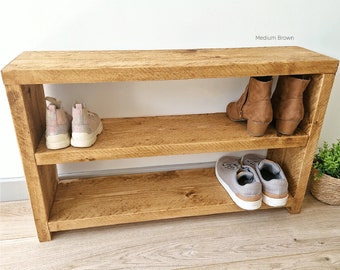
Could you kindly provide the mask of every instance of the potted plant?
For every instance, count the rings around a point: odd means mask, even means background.
[[[331,205],[340,205],[340,140],[338,140],[337,143],[329,144],[326,142],[324,142],[323,146],[319,148],[317,153],[315,154],[311,176],[311,183],[310,190],[314,197],[321,201]]]

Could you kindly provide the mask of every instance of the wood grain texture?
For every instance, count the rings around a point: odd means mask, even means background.
[[[15,201],[11,202],[0,203],[0,241],[32,237],[32,236],[36,237],[36,229],[34,225],[34,219],[32,214],[32,210],[29,201]]]
[[[202,215],[240,211],[244,211],[234,204],[227,193],[222,187],[215,176],[214,169],[183,170],[164,172],[92,178],[87,179],[60,181],[49,221],[49,227],[51,231],[56,231],[133,222]],[[263,209],[270,208],[263,204]]]
[[[228,263],[215,264],[200,266],[189,267],[179,268],[182,270],[227,270],[258,269],[262,270],[285,269],[287,270],[292,269],[297,269],[320,270],[318,269],[336,270],[340,269],[340,248],[336,248],[333,250],[321,251],[315,251],[313,252],[279,256],[275,256],[271,258],[265,258],[253,259],[245,261],[239,261]]]
[[[280,164],[284,170],[287,177],[290,182],[289,190],[295,201],[293,205],[289,210],[293,213],[298,213],[301,211],[302,203],[309,177],[311,167],[319,138],[324,117],[332,87],[335,75],[331,74],[312,75],[312,80],[304,94],[304,103],[305,115],[299,126],[304,131],[309,135],[308,141],[305,147],[274,149],[270,149],[268,152],[268,158],[274,160]]]
[[[3,81],[7,84],[32,84],[55,83],[77,83],[150,80],[170,80],[204,78],[211,78],[272,75],[305,74],[335,73],[338,65],[338,60],[298,47],[263,47],[261,48],[204,49],[176,50],[106,51],[66,51],[24,52],[15,59],[2,70]]]
[[[292,213],[300,212],[307,185],[309,172],[338,64],[338,60],[298,47],[265,47],[259,48],[132,51],[102,51],[24,52],[5,67],[2,72],[21,153],[39,239],[43,241],[51,239],[50,231],[64,230],[129,222],[236,211],[240,210],[221,193],[223,189],[213,181],[212,171],[196,170],[185,173],[180,171],[133,176],[109,177],[59,183],[55,164],[59,163],[121,158],[263,149],[269,148],[268,157],[281,164],[288,177],[291,196],[287,205]],[[274,129],[270,128],[264,137],[251,137],[246,134],[245,123],[233,123],[222,114],[108,119],[104,120],[104,130],[93,147],[86,149],[69,148],[52,151],[46,149],[43,133],[45,126],[44,94],[42,84],[51,83],[81,83],[150,80],[168,80],[273,75],[285,75],[290,74],[312,74],[312,80],[305,94],[305,116],[295,136],[277,136]]]
[[[0,233],[0,266],[1,270],[23,269],[27,270],[64,269],[215,269],[314,269],[336,270],[340,268],[340,214],[339,207],[330,206],[319,202],[309,195],[304,200],[303,211],[298,215],[291,215],[284,209],[272,209],[264,211],[244,212],[139,223],[54,233],[54,241],[38,244],[35,236],[34,223],[31,218],[30,205],[27,201],[11,203],[0,203],[0,223],[8,229],[3,239]]]
[[[51,238],[47,224],[50,208],[52,204],[57,183],[56,165],[41,166],[37,166],[34,156],[34,152],[43,134],[44,123],[41,123],[44,113],[42,107],[39,103],[43,97],[43,89],[39,86],[29,87],[31,86],[7,85],[6,87],[8,99],[10,104],[11,111],[23,163],[26,180],[31,201],[39,239],[43,241],[50,240]]]
[[[216,113],[214,114],[204,114],[150,117],[103,119],[104,130],[92,147],[88,148],[80,148],[70,147],[58,150],[50,150],[46,148],[45,140],[43,137],[35,154],[36,161],[38,165],[82,161],[88,161],[108,159],[145,157],[154,156],[184,154],[203,153],[260,149],[305,146],[309,137],[304,133],[299,131],[293,136],[277,136],[276,130],[271,126],[263,137],[252,137],[247,134],[245,122],[233,122],[226,117],[225,113]]]
[[[308,91],[304,102],[309,119],[309,124],[308,129],[309,139],[306,147],[302,150],[298,148],[294,149],[286,149],[287,155],[286,164],[290,162],[294,164],[295,162],[300,165],[295,165],[297,168],[294,173],[295,177],[294,185],[296,186],[295,196],[294,194],[295,203],[291,209],[292,212],[299,212],[301,209],[304,195],[307,185],[313,160],[320,134],[326,110],[334,80],[334,74],[323,74],[313,78],[311,88],[313,91]],[[303,126],[302,122],[302,129],[307,130]],[[293,160],[290,158],[293,157]]]

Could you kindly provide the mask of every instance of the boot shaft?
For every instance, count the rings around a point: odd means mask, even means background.
[[[303,75],[294,75],[292,76],[280,76],[275,90],[272,97],[272,102],[273,112],[276,123],[276,128],[278,132],[287,135],[293,134],[298,125],[303,118],[304,114],[303,94],[308,85],[310,81],[309,76]]]
[[[272,84],[272,76],[267,76],[265,77],[251,77],[247,86],[244,92],[238,101],[229,103],[226,110],[227,112],[227,116],[233,121],[242,121],[247,120],[247,130],[250,135],[255,136],[262,136],[264,133],[267,127],[272,120],[272,115],[273,115],[271,102],[270,100]]]
[[[251,77],[249,81],[248,88],[248,92],[247,101],[250,102],[257,102],[270,101],[271,94],[272,84],[273,81],[271,76],[267,76],[265,77]]]
[[[268,123],[272,121],[272,108],[270,99],[271,95],[272,81],[272,77],[251,77],[249,83],[248,87],[247,96],[243,107],[241,110],[244,118],[251,119],[255,121],[262,122],[268,122]]]
[[[253,105],[259,102],[263,102],[267,103],[270,99],[272,84],[272,77],[251,77],[247,86],[245,90],[239,99],[235,104],[235,109],[239,112],[243,111],[244,106],[249,106],[249,104]],[[241,120],[246,120],[244,119],[238,119]]]
[[[305,75],[296,75],[290,76],[280,76],[278,80],[276,88],[273,94],[272,100],[275,101],[279,102],[280,100],[295,99],[303,99],[303,94],[306,88],[310,81],[309,77]]]

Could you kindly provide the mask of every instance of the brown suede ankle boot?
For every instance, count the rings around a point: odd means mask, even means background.
[[[291,75],[289,76],[280,76],[278,80],[277,85],[272,97],[272,103],[274,118],[276,124],[276,128],[279,133],[286,135],[292,135],[303,118],[304,114],[303,93],[310,81],[310,75]]]
[[[243,121],[247,120],[247,132],[252,136],[263,136],[269,124],[272,120],[273,115],[272,111],[272,107],[270,99],[271,93],[272,81],[273,81],[271,76],[267,76],[263,77],[251,77],[247,86],[244,92],[241,96],[238,101],[234,102],[228,104],[226,109],[227,115],[232,121]]]

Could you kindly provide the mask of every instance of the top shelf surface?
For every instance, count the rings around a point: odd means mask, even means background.
[[[174,80],[189,79],[231,77],[298,74],[310,74],[335,73],[338,66],[338,60],[300,47],[267,47],[245,48],[208,49],[168,50],[142,50],[90,51],[40,51],[24,52],[3,68],[2,73],[4,84],[46,84],[111,82],[118,81]]]

